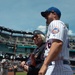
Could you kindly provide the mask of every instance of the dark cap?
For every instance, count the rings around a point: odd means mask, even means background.
[[[38,30],[34,30],[36,31],[33,31],[33,35],[32,38],[34,38],[37,34],[41,34],[45,36],[45,35],[42,31]]]
[[[41,12],[41,15],[44,17],[46,17],[47,14],[51,12],[56,12],[56,13],[60,19],[61,15],[61,12],[58,8],[54,7],[51,7],[45,11]]]

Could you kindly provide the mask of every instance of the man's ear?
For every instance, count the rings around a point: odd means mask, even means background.
[[[59,18],[56,12],[53,13],[55,18],[58,19],[59,19]]]
[[[52,13],[56,16],[57,15],[56,12]]]

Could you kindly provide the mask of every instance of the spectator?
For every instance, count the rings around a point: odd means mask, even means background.
[[[35,48],[34,50],[30,55],[29,59],[26,63],[24,60],[21,64],[21,66],[25,69],[23,70],[27,71],[27,75],[38,75],[38,71],[39,71],[43,63],[44,59],[43,55],[44,55],[45,42],[45,38],[44,34],[40,31],[39,30],[35,30],[33,33],[33,37],[32,38],[34,42],[37,46],[36,50]]]
[[[2,75],[8,75],[8,68],[9,64],[8,63],[8,59],[2,59],[1,63],[2,65],[2,72],[3,70]]]

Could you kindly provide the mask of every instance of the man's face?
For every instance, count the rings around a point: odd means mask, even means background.
[[[52,20],[53,22],[54,14],[52,12],[50,13],[47,15],[46,14],[45,20],[46,18],[46,23],[49,25]]]
[[[33,40],[36,45],[39,46],[40,46],[41,42],[42,44],[42,39],[40,34],[36,34],[38,35],[34,36]]]

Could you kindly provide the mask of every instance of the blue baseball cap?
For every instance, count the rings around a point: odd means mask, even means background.
[[[41,12],[41,14],[43,17],[47,17],[45,16],[51,12],[56,12],[56,13],[60,19],[61,15],[61,12],[58,8],[54,7],[51,7],[45,11]]]

